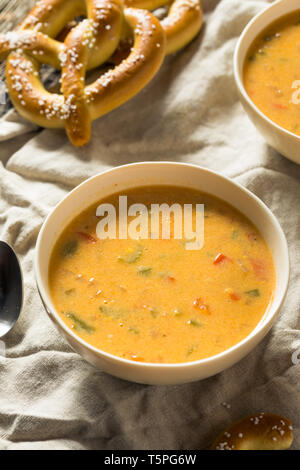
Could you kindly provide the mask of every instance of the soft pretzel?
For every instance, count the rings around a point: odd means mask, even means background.
[[[293,440],[292,427],[290,420],[281,416],[269,413],[259,413],[247,417],[235,423],[219,436],[211,448],[211,450],[283,450],[288,449],[291,445]]]
[[[166,34],[167,40],[166,54],[171,54],[182,48],[192,41],[201,29],[203,21],[203,14],[201,4],[201,0],[176,0],[172,2],[172,0],[124,0],[126,6],[146,9],[151,11],[163,6],[170,6],[168,14],[161,22]]]
[[[65,127],[70,140],[76,146],[83,145],[89,141],[91,132],[91,122],[127,101],[145,86],[159,69],[165,54],[165,35],[159,20],[146,10],[129,8],[123,9],[123,0],[40,0],[32,11],[15,31],[0,36],[0,60],[8,56],[6,72],[7,87],[14,106],[21,115],[43,127],[61,128]],[[123,22],[134,34],[134,42],[129,56],[113,69],[104,74],[92,84],[85,86],[85,72],[102,64],[111,56],[119,43]],[[42,62],[62,70],[62,95],[49,93],[40,81],[39,70]],[[82,21],[68,33],[63,44],[54,39],[70,20],[85,13],[88,19]]]

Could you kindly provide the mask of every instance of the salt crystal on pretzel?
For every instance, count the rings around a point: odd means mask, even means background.
[[[261,412],[247,417],[235,423],[219,436],[211,447],[211,450],[287,450],[292,444],[293,438],[291,421],[284,417],[274,414]]]

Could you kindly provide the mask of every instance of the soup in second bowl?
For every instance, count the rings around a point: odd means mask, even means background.
[[[226,203],[212,196],[186,188],[161,186],[137,188],[126,192],[129,206],[134,203],[144,204],[148,210],[150,237],[152,204],[192,204],[192,220],[196,223],[196,204],[204,204],[204,243],[201,249],[186,249],[191,240],[176,238],[174,229],[175,217],[170,217],[171,239],[98,239],[97,225],[102,218],[96,215],[97,205],[108,202],[118,209],[119,194],[115,194],[84,211],[69,224],[57,241],[50,260],[49,281],[52,300],[62,320],[81,338],[95,347],[122,358],[153,363],[175,363],[193,361],[212,356],[229,348],[248,336],[262,318],[272,298],[275,282],[275,272],[271,253],[261,234],[247,218]],[[161,217],[158,224],[160,229],[164,221]],[[134,219],[129,216],[128,224]],[[117,218],[116,233],[119,227]]]
[[[300,37],[300,10],[283,17],[272,24],[257,37],[249,49],[245,62],[244,69],[244,86],[249,96],[257,107],[269,118],[280,126],[295,134],[300,135],[300,80],[299,59]]]

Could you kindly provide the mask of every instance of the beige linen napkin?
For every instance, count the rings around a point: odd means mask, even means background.
[[[40,130],[19,118],[13,110],[0,121],[0,237],[13,245],[22,262],[25,282],[25,305],[19,322],[6,338],[7,356],[0,359],[0,449],[185,449],[206,448],[222,429],[243,416],[258,411],[269,411],[285,415],[293,420],[295,428],[294,448],[300,448],[300,415],[299,398],[300,364],[292,364],[292,354],[300,345],[299,318],[300,292],[300,167],[284,158],[267,146],[248,119],[239,103],[233,78],[232,59],[236,41],[247,22],[269,2],[262,0],[204,0],[205,24],[200,35],[184,50],[168,58],[153,81],[132,100],[94,123],[92,140],[85,148],[76,149],[71,146],[62,130]],[[291,263],[291,280],[288,295],[275,326],[262,343],[243,360],[230,369],[207,380],[178,386],[160,387],[133,384],[110,376],[94,368],[73,352],[56,330],[45,313],[36,289],[33,268],[33,254],[37,235],[45,217],[54,205],[73,187],[88,177],[109,167],[144,160],[161,160],[190,162],[223,172],[243,184],[260,197],[277,216],[288,238]]]

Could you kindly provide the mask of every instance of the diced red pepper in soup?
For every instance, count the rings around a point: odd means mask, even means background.
[[[216,265],[217,265],[225,261],[233,262],[232,261],[229,257],[228,257],[222,253],[219,253],[215,258],[213,264]]]
[[[86,232],[80,231],[78,233],[77,231],[77,236],[78,234],[81,238],[90,243],[96,243],[97,241],[97,239],[90,234]]]
[[[267,280],[268,278],[267,268],[265,262],[259,259],[253,259],[253,258],[250,260],[255,274],[259,280]]]

